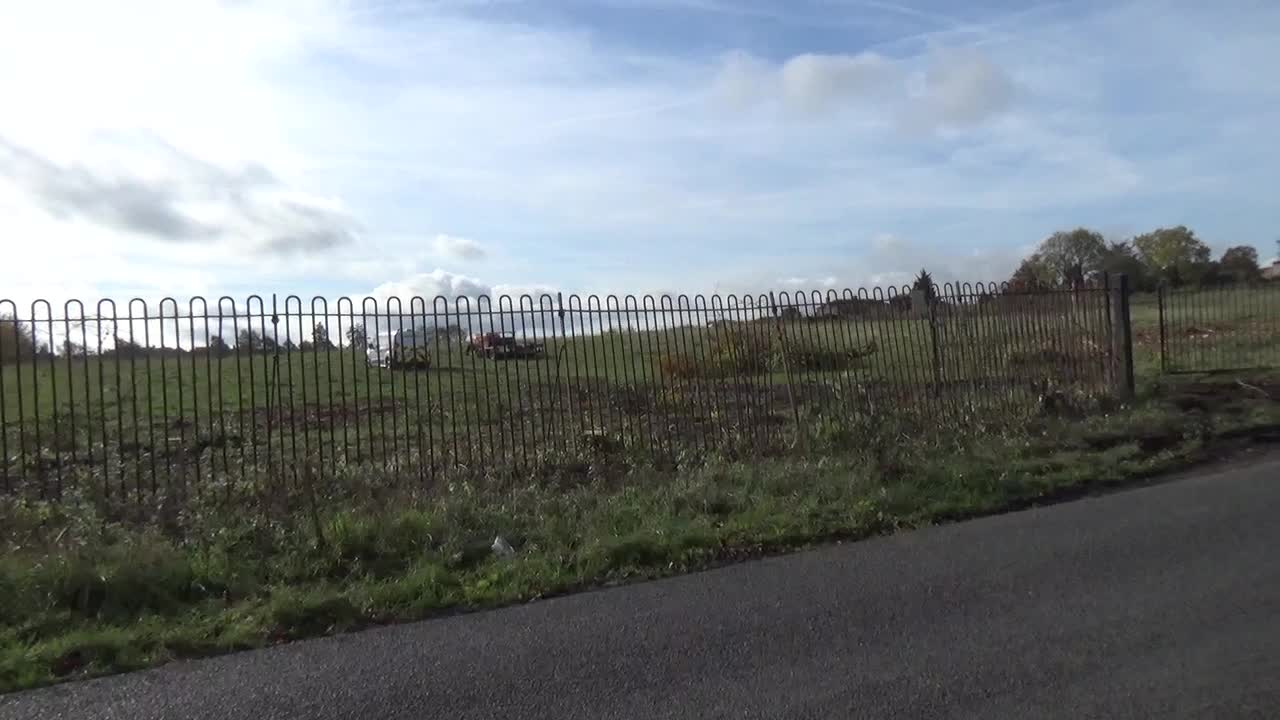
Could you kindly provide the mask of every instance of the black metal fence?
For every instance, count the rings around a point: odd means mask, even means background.
[[[1054,397],[1102,395],[1133,385],[1115,319],[1125,296],[1114,288],[1019,293],[1005,286],[962,284],[934,288],[708,297],[561,296],[435,299],[264,298],[114,303],[0,303],[0,489],[56,496],[72,485],[116,495],[197,491],[214,479],[225,488],[344,465],[376,468],[379,474],[428,484],[445,471],[526,472],[566,463],[608,462],[620,455],[665,461],[777,451],[818,436],[855,432],[894,414],[935,422],[965,423],[983,415],[1027,413]]]
[[[1158,318],[1161,371],[1169,373],[1200,372],[1273,368],[1280,367],[1280,282],[1173,289],[1161,287],[1156,296]]]

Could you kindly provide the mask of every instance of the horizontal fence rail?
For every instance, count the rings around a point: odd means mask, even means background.
[[[345,465],[373,467],[397,479],[430,484],[446,471],[519,473],[624,454],[669,462],[714,455],[776,452],[803,439],[901,413],[933,422],[963,423],[985,414],[1027,412],[1062,394],[1106,394],[1119,382],[1112,288],[1025,292],[998,285],[950,284],[921,291],[906,288],[735,296],[527,296],[488,298],[337,298],[263,297],[82,303],[0,303],[0,489],[55,497],[73,486],[121,496],[198,492],[213,482],[226,489]]]
[[[1272,282],[1264,284],[1246,284],[1188,288],[1161,288],[1157,294],[1161,371],[1171,373],[1280,368],[1280,283]]]

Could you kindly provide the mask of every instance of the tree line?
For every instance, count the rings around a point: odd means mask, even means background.
[[[312,331],[310,339],[296,343],[291,339],[278,340],[271,335],[258,332],[247,328],[239,330],[235,337],[233,346],[220,334],[211,334],[203,345],[184,350],[180,348],[148,346],[141,342],[117,335],[109,347],[99,352],[92,346],[88,347],[69,338],[65,339],[55,347],[38,341],[30,325],[5,316],[0,316],[0,363],[34,358],[41,359],[57,356],[72,357],[100,354],[104,357],[135,357],[186,354],[192,352],[225,356],[237,351],[244,353],[272,353],[278,350],[295,351],[327,351],[336,349],[337,345],[330,339],[328,328],[322,323],[317,323]],[[351,346],[363,351],[368,342],[365,328],[358,326],[347,328],[346,335]]]
[[[1023,259],[1010,280],[1010,285],[1016,288],[1047,287],[1077,287],[1100,280],[1106,273],[1125,273],[1135,291],[1152,291],[1162,285],[1175,287],[1256,282],[1264,276],[1256,247],[1242,245],[1229,247],[1215,260],[1209,247],[1189,228],[1180,225],[1172,228],[1160,228],[1125,240],[1108,242],[1100,232],[1083,227],[1054,233],[1042,241],[1031,255]]]

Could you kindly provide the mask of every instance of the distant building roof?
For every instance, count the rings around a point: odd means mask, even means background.
[[[1280,257],[1273,261],[1272,264],[1262,270],[1262,278],[1269,280],[1280,280]]]

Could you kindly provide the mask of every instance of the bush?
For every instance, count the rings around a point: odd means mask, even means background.
[[[35,344],[32,329],[27,325],[16,320],[12,315],[0,315],[0,364],[16,361],[25,358],[30,358],[35,350]]]
[[[771,325],[759,324],[753,328],[731,327],[716,336],[703,356],[688,354],[676,354],[663,357],[660,362],[662,371],[669,377],[683,379],[743,376],[787,369],[806,371],[831,371],[848,369],[878,350],[874,343],[859,347],[844,348],[826,346],[806,335],[790,332],[783,339]]]

